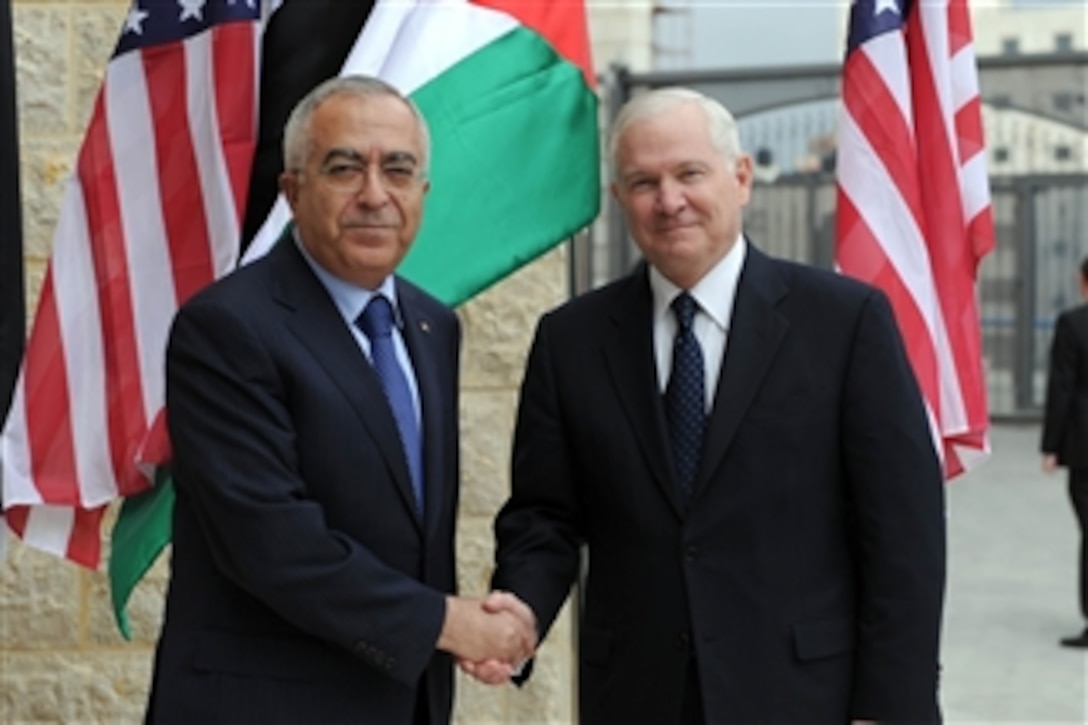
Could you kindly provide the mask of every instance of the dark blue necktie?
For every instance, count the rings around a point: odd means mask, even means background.
[[[422,452],[419,431],[413,400],[406,376],[398,361],[392,336],[393,312],[390,302],[383,295],[374,295],[355,322],[369,339],[372,366],[379,379],[392,411],[406,457],[418,513],[422,513],[423,499]]]
[[[697,310],[697,303],[687,292],[683,292],[674,299],[671,305],[679,326],[674,341],[672,368],[665,394],[669,434],[682,492],[689,495],[692,490],[702,451],[706,416],[705,411],[705,374],[702,351],[693,329],[694,316]]]

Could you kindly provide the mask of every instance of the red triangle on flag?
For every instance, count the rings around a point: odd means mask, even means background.
[[[590,88],[596,88],[597,83],[592,64],[584,2],[577,0],[558,2],[540,2],[528,3],[523,0],[470,0],[475,4],[495,9],[508,14],[541,35],[564,57],[581,69]]]

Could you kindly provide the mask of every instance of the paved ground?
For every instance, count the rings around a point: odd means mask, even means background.
[[[986,463],[949,484],[949,580],[944,635],[942,688],[945,718],[948,723],[1083,723],[1088,717],[1088,654],[1057,646],[1058,638],[1077,632],[1081,624],[1077,608],[1075,570],[1077,539],[1076,524],[1067,498],[1064,469],[1050,476],[1041,471],[1038,450],[1039,426],[996,426],[992,431],[993,456]]]

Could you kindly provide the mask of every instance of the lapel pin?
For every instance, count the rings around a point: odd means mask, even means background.
[[[430,333],[430,326],[429,322],[424,320],[420,322],[420,326],[421,330],[425,333]]]

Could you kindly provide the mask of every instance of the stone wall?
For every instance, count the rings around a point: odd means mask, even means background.
[[[26,547],[2,530],[0,536],[8,536],[6,559],[0,565],[0,722],[120,723],[141,721],[150,676],[153,647],[160,626],[168,557],[164,555],[137,589],[129,606],[134,636],[130,643],[121,638],[113,622],[105,573],[86,570]],[[33,313],[44,273],[63,188],[78,150],[106,62],[129,4],[115,0],[13,0],[20,131],[28,310]],[[568,253],[562,246],[460,308],[465,334],[462,368],[463,475],[458,552],[462,592],[481,595],[486,591],[492,559],[491,519],[507,493],[510,437],[523,361],[538,315],[568,297]],[[573,625],[568,611],[559,620],[541,651],[531,682],[523,689],[485,687],[458,675],[457,723],[538,722],[564,723],[574,720]],[[590,22],[598,68],[618,59],[635,68],[644,68],[649,49],[649,1],[631,0],[624,4],[590,0]]]

